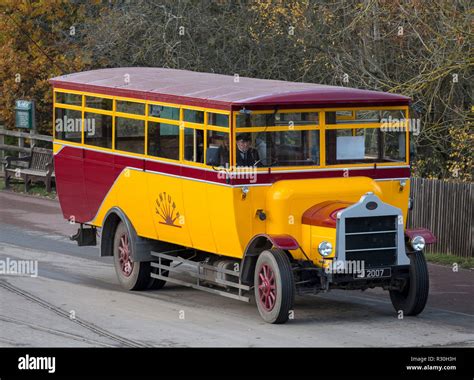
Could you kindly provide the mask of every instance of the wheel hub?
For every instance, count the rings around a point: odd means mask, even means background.
[[[119,247],[118,245],[119,255],[119,261],[121,270],[123,274],[127,277],[131,275],[133,268],[133,263],[131,259],[130,249],[130,245],[129,241],[128,234],[123,234],[120,238]]]
[[[265,264],[260,268],[259,274],[258,287],[259,300],[261,304],[265,310],[270,311],[274,308],[276,300],[276,290],[275,277],[274,273],[272,269],[269,265]]]

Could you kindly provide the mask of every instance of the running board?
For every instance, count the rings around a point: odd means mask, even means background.
[[[158,269],[158,273],[150,273],[151,277],[184,286],[208,292],[230,298],[240,300],[246,302],[250,302],[250,298],[243,295],[243,292],[250,291],[250,287],[241,283],[240,275],[240,271],[232,271],[227,269],[189,260],[183,258],[152,251],[151,255],[158,259],[158,262],[151,262],[151,266]],[[208,272],[210,271],[218,274],[237,277],[238,283],[217,278],[214,281],[204,274],[204,271]],[[167,276],[163,275],[164,272],[186,274],[195,279],[195,282],[188,282]],[[229,288],[229,290],[217,290],[205,285],[211,283]],[[180,268],[181,264],[186,264],[192,266],[194,270],[188,270]],[[163,264],[162,259],[169,263],[169,265]],[[179,263],[174,266],[172,265],[174,260]]]

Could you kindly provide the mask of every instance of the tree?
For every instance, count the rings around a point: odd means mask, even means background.
[[[0,6],[0,42],[2,46],[0,50],[0,90],[2,95],[0,101],[0,118],[8,128],[14,127],[14,105],[16,99],[30,99],[36,101],[37,126],[40,133],[51,134],[52,115],[52,91],[47,79],[63,74],[82,70],[87,64],[87,55],[83,54],[80,45],[80,26],[84,19],[85,11],[83,7],[67,1],[26,1],[4,0]]]
[[[39,100],[41,127],[45,129],[51,118],[51,93],[47,79],[51,76],[90,68],[138,66],[166,67],[244,76],[328,84],[392,92],[410,96],[413,101],[411,117],[421,120],[421,134],[411,136],[419,148],[414,168],[417,175],[426,177],[472,179],[472,151],[465,143],[472,140],[472,124],[468,122],[472,99],[472,83],[474,60],[469,0],[361,0],[357,1],[267,0],[236,1],[226,0],[205,1],[191,0],[122,1],[88,3],[68,2],[64,0],[46,1],[22,1],[6,0],[2,22],[5,26],[0,34],[4,47],[0,52],[2,102],[0,115],[11,127],[13,100],[20,97],[33,97]],[[17,72],[21,77],[21,83],[15,82]],[[75,36],[70,35],[71,27],[75,27]]]

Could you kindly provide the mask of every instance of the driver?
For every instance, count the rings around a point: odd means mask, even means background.
[[[260,162],[258,151],[251,147],[251,139],[249,133],[242,133],[237,136],[237,149],[236,166],[255,166]]]

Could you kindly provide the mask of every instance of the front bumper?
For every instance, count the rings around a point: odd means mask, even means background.
[[[360,201],[338,212],[336,223],[336,248],[335,257],[328,260],[330,265],[323,268],[317,268],[309,265],[313,268],[302,268],[297,283],[301,284],[302,292],[317,291],[323,291],[331,289],[365,289],[375,287],[382,287],[386,289],[401,288],[409,276],[410,260],[407,254],[405,244],[403,215],[401,210],[383,202],[372,193],[368,193],[361,197]],[[365,276],[360,277],[361,271]]]
[[[332,274],[328,280],[329,285],[329,289],[363,290],[368,288],[381,287],[385,289],[401,289],[409,276],[410,265],[401,265],[399,266],[395,266],[380,268],[376,269],[390,269],[390,277],[368,278],[360,278],[353,274]]]

